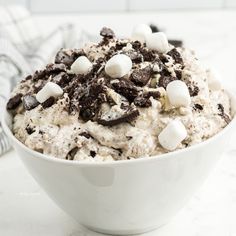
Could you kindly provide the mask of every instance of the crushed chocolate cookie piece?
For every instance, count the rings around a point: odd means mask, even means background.
[[[130,109],[128,110],[127,110],[125,114],[124,114],[120,117],[112,120],[98,119],[97,122],[102,125],[107,126],[113,126],[126,122],[130,122],[136,119],[139,115],[139,111],[135,109]]]
[[[36,131],[31,127],[28,125],[27,125],[26,129],[25,127],[26,132],[30,135]]]
[[[61,72],[52,78],[52,82],[56,83],[57,84],[61,87],[63,88],[68,85],[71,80],[70,76],[65,72]]]
[[[188,84],[187,87],[188,85],[188,89],[191,97],[197,96],[199,92],[199,87],[195,86],[197,85]]]
[[[193,109],[196,110],[201,110],[202,111],[203,110],[203,106],[200,104],[194,104],[194,105]]]
[[[106,38],[110,38],[110,39],[115,37],[115,35],[113,31],[114,30],[109,29],[111,28],[103,27],[100,32],[100,34],[101,36]]]
[[[135,42],[131,42],[132,48],[135,50],[139,50],[141,48],[142,44],[138,41],[133,41]]]
[[[217,104],[217,107],[220,113],[220,114],[224,114],[224,108],[222,104]]]
[[[152,68],[149,66],[146,67],[142,69],[138,69],[133,71],[130,77],[131,81],[134,82],[135,85],[143,87],[141,86],[143,86],[147,84],[150,79],[152,75]]]
[[[115,48],[117,51],[122,50],[125,46],[126,48],[127,43],[125,42],[118,42],[120,41],[116,42]]]
[[[182,47],[183,45],[183,41],[181,40],[171,39],[167,41],[170,42],[168,43],[176,47]]]
[[[222,117],[228,125],[229,122],[230,124],[230,117],[225,113],[224,108],[222,104],[217,104],[217,107],[219,111],[219,114],[218,115]]]
[[[182,70],[175,70],[176,77],[180,80],[182,79]]]
[[[23,99],[21,99],[23,95],[20,93],[14,96],[15,97],[10,98],[7,104],[7,110],[12,110],[16,108],[21,104],[22,100]]]
[[[163,64],[168,63],[168,57],[167,59],[166,55],[160,54],[159,57],[159,59]]]
[[[79,106],[80,114],[81,118],[85,121],[92,120],[98,114],[101,104],[107,101],[106,93],[106,89],[104,85],[102,84],[97,83],[93,83],[88,87],[87,88],[86,93],[81,97],[79,99]]]
[[[33,85],[33,93],[37,94],[44,86],[47,82],[48,81],[44,81],[38,86]]]
[[[113,46],[109,48],[108,53],[107,51],[105,58],[107,62],[112,56],[114,56],[116,53],[116,48]]]
[[[230,122],[231,121],[229,116],[225,113],[224,113],[222,117],[225,121],[228,125]]]
[[[148,92],[136,97],[134,101],[134,103],[136,106],[143,107],[150,107],[152,104],[150,98],[151,97],[153,97],[155,99],[159,99],[160,97],[160,92],[158,91],[150,91]]]
[[[143,107],[144,108],[149,107],[151,106],[151,102],[150,99],[143,96],[139,96],[134,99],[134,104],[139,107]]]
[[[158,85],[160,87],[162,87],[166,89],[167,85],[171,82],[175,80],[177,80],[177,78],[170,76],[163,76],[163,75],[159,78]]]
[[[33,74],[32,79],[32,80],[36,82],[37,81],[41,80],[45,80],[48,79],[47,73],[46,70],[39,70],[41,71],[37,71]]]
[[[66,65],[70,66],[73,62],[74,61],[72,57],[72,52],[64,49],[62,49],[58,51],[55,57],[55,63],[62,63]]]
[[[177,50],[178,49],[174,48],[168,52],[167,55],[171,56],[174,60],[175,62],[179,64],[183,64],[183,60],[180,54]]]
[[[75,147],[71,150],[70,150],[66,157],[67,160],[74,160],[74,158],[78,150],[78,147]]]
[[[52,64],[48,64],[46,67],[46,70],[49,74],[54,73],[62,72],[63,70],[65,73],[66,69],[65,65],[61,63],[60,64],[56,64],[50,63]]]
[[[78,135],[83,136],[88,139],[92,138],[92,137],[89,133],[85,132],[83,132]]]
[[[23,96],[22,100],[23,106],[25,110],[29,110],[33,109],[39,105],[39,103],[36,99],[35,96],[30,95],[27,95]]]
[[[141,53],[140,55],[140,53],[133,50],[128,51],[123,53],[128,56],[133,61],[131,62],[137,63],[141,63],[143,61],[143,57]]]
[[[96,114],[98,109],[97,110],[95,106],[92,106],[94,107],[82,109],[80,112],[80,117],[85,121],[92,120],[95,115]]]
[[[105,62],[104,58],[98,58],[93,66],[93,67],[90,73],[89,73],[93,79],[93,76],[99,76],[102,72],[105,66]]]
[[[159,27],[158,29],[157,25],[151,24],[149,25],[152,31],[152,33],[160,32]]]
[[[25,82],[32,79],[32,75],[29,75],[25,77],[22,81],[23,82]]]
[[[42,103],[41,104],[44,109],[45,109],[52,106],[55,102],[55,98],[53,97],[49,97],[47,100]]]
[[[61,63],[67,66],[67,67],[71,66],[74,61],[80,56],[86,56],[85,52],[84,51],[79,49],[70,50],[64,49],[62,49],[58,51],[55,57],[55,63],[57,64],[61,64]]]
[[[156,59],[156,55],[154,51],[149,50],[146,48],[140,48],[140,52],[143,56],[144,61],[151,62],[152,62]]]
[[[90,156],[92,156],[94,158],[95,157],[97,153],[95,151],[91,150],[90,151]]]
[[[137,87],[133,84],[133,82],[126,79],[121,78],[118,82],[112,83],[112,86],[114,90],[118,93],[122,95],[126,98],[131,102],[137,97],[138,93]]]

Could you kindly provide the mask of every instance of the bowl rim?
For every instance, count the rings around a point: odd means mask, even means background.
[[[154,155],[149,157],[140,158],[128,160],[106,161],[102,162],[95,162],[75,160],[69,160],[58,158],[41,153],[31,149],[17,139],[13,134],[10,128],[7,123],[6,118],[12,115],[5,108],[4,110],[2,120],[2,127],[4,131],[10,140],[18,145],[27,152],[34,156],[41,158],[47,161],[53,162],[57,162],[62,164],[71,165],[77,165],[86,167],[89,166],[95,166],[99,167],[106,166],[124,165],[128,165],[136,163],[141,163],[155,161],[160,161],[168,159],[175,157],[181,156],[180,154],[186,152],[190,152],[197,149],[201,148],[209,143],[213,142],[217,139],[221,137],[233,127],[236,123],[236,94],[230,91],[231,90],[226,90],[230,97],[231,103],[233,102],[234,109],[233,110],[234,116],[230,123],[219,132],[213,136],[206,140],[200,143],[181,149],[158,155]]]

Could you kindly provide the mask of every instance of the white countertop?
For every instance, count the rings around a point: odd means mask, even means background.
[[[71,21],[76,22],[91,32],[99,32],[100,27],[105,25],[110,26],[122,35],[124,35],[131,31],[133,24],[140,22],[152,22],[158,24],[167,30],[167,34],[172,38],[179,37],[184,39],[187,46],[194,48],[201,59],[209,65],[217,68],[220,73],[224,74],[222,78],[227,86],[235,86],[236,72],[235,68],[236,64],[235,56],[236,52],[236,11],[223,11],[183,12],[179,11],[177,12],[146,13],[126,14],[85,15],[77,16],[60,15],[50,16],[37,16],[36,19],[43,30],[47,24],[46,30],[50,30],[55,26],[65,21]],[[28,173],[14,151],[12,150],[0,158],[0,236],[79,236],[94,236],[102,234],[94,233],[82,228],[58,208],[46,195]],[[147,236],[236,236],[236,150],[225,154],[202,188],[196,194],[183,210],[167,225],[155,231],[145,234]]]

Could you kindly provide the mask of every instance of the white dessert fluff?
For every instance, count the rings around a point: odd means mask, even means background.
[[[44,70],[38,71],[22,80],[13,91],[6,108],[13,114],[13,132],[15,137],[31,149],[43,153],[52,157],[70,160],[99,162],[108,161],[126,160],[151,157],[191,146],[204,141],[221,131],[231,120],[230,98],[220,84],[214,73],[203,67],[196,58],[193,52],[183,47],[179,47],[169,44],[164,32],[152,33],[150,27],[142,24],[136,27],[133,31],[131,39],[118,39],[111,29],[104,27],[100,33],[102,37],[101,42],[87,45],[80,49],[62,49],[57,53],[54,63],[48,64]]]

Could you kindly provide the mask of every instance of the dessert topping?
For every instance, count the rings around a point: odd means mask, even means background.
[[[166,89],[168,98],[171,105],[175,107],[179,107],[183,106],[186,107],[190,105],[191,101],[190,95],[188,89],[188,88],[184,82],[179,80],[174,80],[168,84]]]
[[[162,32],[158,32],[156,33],[148,34],[146,37],[146,42],[147,46],[149,49],[158,51],[160,53],[166,53],[169,49],[169,44],[166,35]]]
[[[23,106],[25,110],[30,110],[38,106],[39,104],[40,103],[36,100],[35,96],[28,95],[24,95],[26,96],[23,96],[22,100]]]
[[[112,58],[108,60],[105,66],[105,70],[106,74],[110,76],[112,78],[120,78],[128,74],[130,71],[132,67],[132,62],[130,58],[126,55],[122,54],[119,54],[112,57]]]
[[[91,70],[93,65],[92,64],[86,56],[81,56],[79,57],[75,60],[71,66],[71,72],[75,74],[84,75],[88,74]]]
[[[60,97],[63,93],[63,92],[62,88],[58,85],[52,82],[47,82],[43,88],[36,94],[36,98],[38,102],[42,103],[46,101],[48,98],[53,97]]]
[[[173,120],[162,130],[158,137],[158,139],[162,147],[170,151],[171,151],[177,148],[177,147],[187,136],[187,132],[185,127],[180,120]]]

